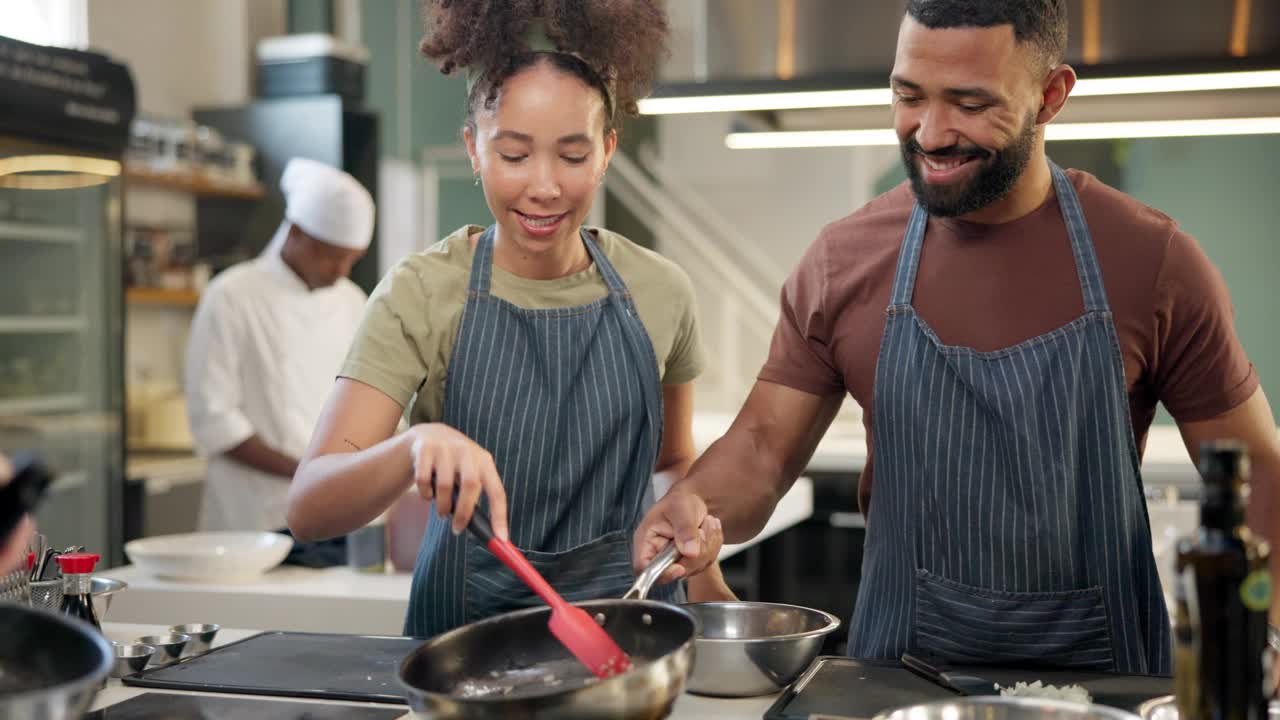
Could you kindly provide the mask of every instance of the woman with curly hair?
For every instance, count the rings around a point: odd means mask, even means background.
[[[290,490],[289,525],[304,540],[350,532],[386,510],[411,489],[434,504],[437,516],[421,536],[405,632],[423,637],[540,601],[479,544],[462,532],[479,502],[486,502],[497,534],[509,537],[554,586],[571,601],[621,596],[632,582],[632,533],[658,486],[680,479],[693,461],[692,382],[703,366],[689,278],[671,262],[606,229],[582,227],[617,144],[617,126],[652,80],[668,29],[665,14],[653,0],[432,0],[430,31],[420,50],[446,73],[464,69],[470,82],[464,143],[495,222],[487,227],[465,226],[424,252],[405,258],[379,285]],[[733,597],[715,569],[688,581],[693,600]],[[655,597],[680,602],[684,588],[677,582],[656,588]],[[702,525],[706,540],[718,548],[723,536],[716,518]],[[393,434],[406,409],[413,424],[407,433]]]

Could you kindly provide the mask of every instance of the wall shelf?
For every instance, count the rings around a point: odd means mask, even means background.
[[[192,290],[177,290],[158,288],[144,288],[134,287],[126,289],[126,303],[133,305],[187,307],[194,307],[199,303],[200,294]]]
[[[86,322],[84,318],[79,316],[62,316],[54,315],[48,316],[30,315],[28,316],[0,316],[0,334],[13,333],[49,333],[78,332],[86,329]]]
[[[259,200],[266,196],[265,189],[260,183],[254,183],[250,185],[213,180],[195,172],[159,172],[131,164],[126,166],[124,175],[126,183],[152,187],[164,188],[205,197],[217,197],[246,200]]]
[[[0,221],[0,238],[21,241],[66,243],[71,244],[79,242],[83,232],[82,228],[71,226],[60,226],[7,221]]]
[[[0,399],[0,416],[7,415],[19,415],[31,413],[79,410],[85,406],[85,397],[77,394],[62,394],[60,395],[48,395],[25,398]]]

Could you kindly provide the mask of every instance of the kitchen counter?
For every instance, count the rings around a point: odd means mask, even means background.
[[[388,635],[400,634],[410,594],[411,575],[407,573],[373,575],[354,572],[346,567],[315,569],[282,565],[257,579],[239,583],[203,583],[158,579],[132,565],[100,571],[100,575],[125,581],[130,587],[114,596],[109,609],[111,621],[174,624],[209,621],[227,627],[265,626],[280,630]],[[802,477],[781,501],[763,531],[749,542],[723,547],[720,558],[726,558],[808,518],[813,512],[812,482]]]
[[[1170,485],[1198,487],[1200,482],[1198,473],[1188,454],[1178,429],[1170,425],[1153,425],[1149,431],[1142,467],[1143,478],[1148,485]],[[866,461],[867,454],[865,430],[858,416],[846,412],[838,415],[818,445],[807,467],[807,472],[856,473],[861,471]],[[735,416],[727,413],[696,413],[693,420],[694,443],[700,454],[727,431]]]
[[[130,451],[127,457],[127,477],[145,479],[149,493],[163,492],[174,486],[204,482],[207,466],[206,459],[190,453]],[[859,472],[867,459],[865,432],[859,417],[843,412],[836,419],[817,447],[807,469],[811,472]],[[1143,473],[1148,482],[1154,484],[1198,484],[1198,476],[1175,426],[1155,425],[1150,430],[1143,462]],[[694,415],[693,426],[696,450],[700,454],[727,431],[734,418],[734,414],[701,412]]]
[[[166,492],[174,486],[203,483],[207,473],[207,461],[192,451],[157,451],[139,450],[130,448],[126,455],[126,478],[143,480],[149,495]]]
[[[776,696],[739,699],[723,699],[697,696],[687,693],[679,697],[669,720],[759,720],[774,701]],[[97,710],[118,703],[145,692],[174,692],[124,686],[119,680],[109,679],[106,686],[96,697],[92,709]],[[129,624],[109,622],[104,625],[104,633],[109,639],[120,642],[129,642],[139,637],[164,631],[168,626]],[[212,643],[216,647],[255,635],[260,631],[223,628]],[[294,702],[320,703],[387,708],[392,706],[380,704],[353,703],[287,698]],[[262,700],[262,696],[251,696],[219,694],[224,697],[238,697]],[[404,718],[410,718],[410,714],[406,712]],[[180,694],[202,694],[181,692]]]

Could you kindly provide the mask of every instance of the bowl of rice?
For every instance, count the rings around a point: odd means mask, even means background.
[[[1092,702],[1092,697],[1086,689],[1079,685],[1066,685],[1062,686],[1046,685],[1038,680],[1032,683],[1018,682],[1013,687],[1005,687],[997,685],[1001,696],[1046,699],[1088,704]]]

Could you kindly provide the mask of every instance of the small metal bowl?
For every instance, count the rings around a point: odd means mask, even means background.
[[[170,633],[161,635],[145,636],[136,639],[136,643],[154,646],[156,651],[151,661],[156,665],[168,665],[180,658],[184,649],[191,639],[189,635],[177,633]]]
[[[114,678],[120,678],[135,674],[144,670],[158,649],[154,645],[131,643],[126,644],[113,642],[114,662],[110,675]]]
[[[208,651],[218,631],[222,628],[216,624],[185,624],[169,627],[169,633],[188,635],[190,638],[185,651],[187,655],[195,655]]]
[[[100,621],[105,621],[112,599],[112,595],[127,588],[127,584],[122,581],[110,578],[96,576],[91,578],[91,595],[94,608]]]

